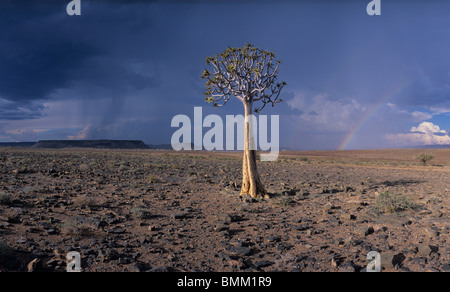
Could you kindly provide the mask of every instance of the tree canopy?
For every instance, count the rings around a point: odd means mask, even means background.
[[[213,57],[207,57],[206,62],[210,68],[204,71],[201,78],[207,80],[206,86],[207,88],[205,101],[213,104],[216,108],[225,105],[233,95],[243,103],[246,104],[262,101],[255,108],[256,113],[260,112],[268,103],[273,106],[282,101],[279,97],[282,89],[286,84],[285,82],[279,82],[277,76],[280,63],[273,52],[262,50],[250,44],[246,44],[243,48],[238,48],[230,47],[220,54]]]

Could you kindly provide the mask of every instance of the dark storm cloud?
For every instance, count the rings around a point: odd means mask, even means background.
[[[58,11],[55,6],[39,5],[36,0],[32,3],[27,1],[24,3],[14,5],[10,2],[0,4],[0,36],[2,43],[0,58],[0,97],[16,102],[45,99],[58,88],[64,88],[70,85],[70,69],[80,65],[86,59],[98,53],[98,49],[78,38],[74,38],[67,26],[60,24]]]
[[[36,107],[32,101],[41,101],[66,98],[56,94],[61,89],[70,89],[79,86],[83,87],[85,92],[93,88],[106,88],[116,96],[125,95],[131,91],[159,87],[161,82],[158,78],[132,70],[129,64],[133,62],[142,62],[143,52],[135,40],[130,43],[131,33],[138,34],[143,29],[148,28],[151,21],[139,7],[118,5],[105,11],[106,1],[95,2],[83,1],[83,8],[91,13],[80,18],[66,16],[65,1],[8,1],[0,3],[0,39],[2,45],[0,49],[0,98],[11,101],[9,112],[2,109],[0,119],[19,118],[20,108],[29,108],[30,112],[41,111],[44,107]],[[93,98],[105,96],[88,95],[83,98]],[[133,3],[140,6],[139,0]],[[78,93],[72,92],[72,97]]]
[[[34,134],[33,129],[52,129],[51,137],[127,138],[142,139],[147,142],[160,144],[169,143],[172,131],[170,120],[176,114],[193,115],[193,106],[204,106],[203,114],[234,115],[243,113],[242,105],[235,99],[219,110],[207,106],[204,102],[205,83],[199,78],[205,67],[205,57],[219,53],[229,46],[243,46],[247,41],[263,49],[273,50],[282,62],[279,78],[288,84],[281,98],[286,101],[273,108],[266,108],[262,114],[280,114],[282,146],[311,148],[334,148],[368,114],[375,112],[358,134],[366,140],[366,131],[371,144],[384,145],[383,138],[387,131],[408,131],[418,118],[432,116],[428,109],[441,113],[448,112],[450,87],[448,51],[450,47],[449,21],[450,5],[443,1],[421,1],[411,5],[405,1],[383,1],[383,16],[378,18],[366,16],[365,7],[370,0],[338,1],[327,0],[319,1],[229,0],[207,1],[120,1],[82,0],[82,16],[69,17],[65,11],[68,0],[0,1],[0,121],[11,121],[8,130],[12,133]],[[381,100],[396,106],[395,110],[387,106],[376,112]],[[12,122],[19,119],[34,119],[28,122]]]
[[[24,120],[41,118],[43,115],[44,106],[40,103],[28,102],[20,102],[18,103],[0,99],[0,120]]]

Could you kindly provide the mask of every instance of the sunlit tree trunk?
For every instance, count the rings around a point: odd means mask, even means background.
[[[215,107],[223,107],[234,96],[244,104],[245,112],[245,142],[243,162],[243,180],[242,184],[241,195],[249,195],[254,198],[265,197],[267,193],[262,183],[257,170],[256,155],[256,147],[252,147],[256,142],[252,141],[251,128],[251,119],[253,111],[257,114],[268,105],[274,106],[283,101],[279,98],[282,90],[286,83],[284,82],[278,82],[278,69],[281,62],[275,58],[275,53],[259,49],[250,44],[246,44],[243,48],[228,48],[223,52],[212,57],[206,57],[206,63],[211,67],[202,73],[201,78],[207,81],[206,84],[205,101],[212,104]]]
[[[252,121],[251,117],[252,113],[252,104],[253,103],[249,102],[244,103],[245,113],[245,133],[244,146],[243,169],[243,178],[241,191],[241,195],[249,195],[254,198],[264,197],[267,193],[262,183],[261,182],[259,174],[257,170],[256,157],[256,147],[252,147],[255,143],[253,135],[251,134],[252,130]]]

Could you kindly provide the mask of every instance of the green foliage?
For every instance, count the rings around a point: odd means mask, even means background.
[[[150,212],[149,212],[142,207],[136,207],[131,209],[130,208],[130,212],[135,218],[140,219],[147,219],[151,218],[151,216]]]
[[[128,170],[128,166],[124,164],[121,164],[119,167],[119,171],[122,172],[126,172]]]
[[[380,194],[376,200],[375,207],[376,211],[387,214],[403,211],[410,209],[414,209],[419,206],[413,202],[405,196],[397,195],[390,195],[388,191],[384,193]]]
[[[260,49],[249,43],[240,48],[234,47],[230,47],[218,55],[206,58],[206,62],[212,69],[205,69],[200,78],[206,80],[206,102],[212,103],[214,107],[222,106],[228,102],[233,95],[238,98],[244,103],[250,101],[260,101],[264,104],[255,110],[256,113],[264,108],[266,104],[274,105],[282,101],[279,97],[281,90],[287,84],[284,82],[278,82],[277,78],[278,68],[281,62],[275,59],[275,54],[269,51]]]
[[[416,160],[418,160],[419,161],[421,165],[426,166],[430,160],[434,159],[434,155],[427,153],[421,153],[420,155],[416,156]]]
[[[157,177],[153,175],[149,175],[147,178],[147,181],[150,183],[159,183],[160,181],[161,180]]]
[[[78,167],[81,172],[89,172],[91,168],[88,164],[80,164],[79,167]]]
[[[302,162],[308,162],[306,163],[310,162],[309,158],[307,157],[306,157],[302,156],[304,157],[298,157],[297,159]]]
[[[287,197],[283,197],[278,200],[278,204],[283,207],[288,207],[293,205],[294,203],[295,205],[295,200],[291,199],[293,198]]]

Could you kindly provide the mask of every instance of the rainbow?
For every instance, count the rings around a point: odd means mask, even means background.
[[[393,88],[383,95],[381,97],[373,107],[369,110],[367,114],[360,119],[356,124],[354,128],[347,134],[338,146],[337,150],[345,150],[346,148],[353,139],[357,133],[372,116],[384,105],[391,99],[399,93],[408,87],[412,82],[407,82]]]

